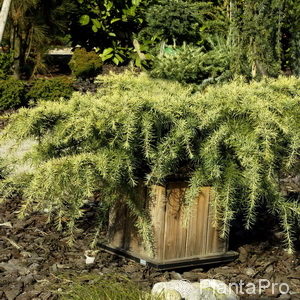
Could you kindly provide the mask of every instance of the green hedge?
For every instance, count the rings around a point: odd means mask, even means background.
[[[23,109],[15,115],[4,135],[8,139],[23,140],[30,137],[40,140],[29,157],[36,168],[28,176],[28,181],[23,192],[25,201],[22,213],[32,209],[40,211],[46,208],[55,215],[60,229],[65,221],[71,233],[77,219],[83,215],[82,207],[96,191],[101,195],[102,207],[108,207],[116,201],[125,201],[137,219],[137,225],[145,241],[151,242],[151,231],[147,214],[135,197],[134,188],[139,180],[143,179],[147,185],[158,183],[163,185],[169,176],[184,171],[189,180],[190,190],[186,193],[184,204],[187,220],[195,198],[199,192],[199,186],[213,186],[214,196],[212,205],[214,213],[213,217],[223,237],[228,233],[232,221],[240,211],[245,217],[240,223],[249,229],[256,220],[256,211],[261,206],[278,218],[286,237],[286,243],[289,250],[293,248],[293,227],[300,219],[300,203],[284,198],[279,185],[279,180],[283,173],[297,171],[297,162],[300,151],[300,80],[295,78],[283,78],[247,83],[236,81],[224,85],[209,87],[202,93],[192,93],[191,89],[172,81],[154,80],[143,74],[136,76],[125,72],[125,74],[101,77],[103,88],[96,94],[76,94],[67,102],[45,102],[32,109]],[[2,182],[2,190],[7,191],[16,178],[10,176]]]
[[[0,51],[0,79],[7,79],[7,78],[11,72],[11,71],[13,64],[14,60],[13,55],[12,53],[5,53]]]
[[[68,99],[70,98],[74,90],[73,85],[73,81],[65,77],[60,78],[42,79],[37,79],[31,82],[24,81],[18,80],[11,78],[4,80],[0,80],[0,111],[3,111],[11,109],[17,109],[23,106],[34,105],[40,100],[45,101],[57,101],[61,99],[61,98]]]
[[[15,80],[17,79],[9,78],[11,79],[4,80],[0,80],[0,111],[11,109],[15,109],[18,108],[23,105],[26,104],[26,84],[20,80]]]
[[[26,95],[28,101],[35,103],[40,100],[47,101],[57,101],[61,98],[68,99],[71,97],[73,90],[73,86],[72,88],[73,81],[66,77],[55,77],[57,78],[43,79],[38,79],[34,81]]]

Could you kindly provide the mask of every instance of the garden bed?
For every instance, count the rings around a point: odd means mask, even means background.
[[[247,282],[257,282],[260,278],[269,279],[274,282],[286,282],[290,285],[293,299],[300,299],[300,277],[299,254],[288,255],[280,248],[267,241],[239,247],[239,258],[230,264],[212,268],[179,270],[175,272],[156,271],[152,269],[116,256],[108,254],[100,250],[96,255],[95,263],[91,265],[86,265],[84,254],[93,238],[93,234],[89,233],[88,228],[81,226],[76,235],[76,244],[72,247],[68,247],[62,233],[53,232],[52,224],[45,225],[46,216],[40,214],[36,214],[22,221],[17,218],[16,212],[19,208],[20,202],[16,199],[0,206],[0,267],[0,300],[12,299],[23,300],[41,299],[45,300],[56,299],[62,294],[66,294],[72,290],[72,282],[83,289],[88,285],[92,288],[97,289],[97,281],[112,275],[126,286],[128,280],[144,291],[149,291],[154,283],[167,280],[181,278],[193,281],[205,278],[211,278],[223,280],[228,283],[242,281]],[[250,298],[243,295],[242,299],[274,299],[280,296],[276,290],[273,296],[270,289],[263,295]],[[91,208],[88,212],[90,222],[94,219]],[[70,295],[68,299],[74,299]],[[6,227],[2,223],[7,223]]]

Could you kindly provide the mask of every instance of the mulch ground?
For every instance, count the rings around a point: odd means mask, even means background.
[[[206,269],[195,269],[175,271],[161,272],[142,266],[136,263],[107,253],[101,250],[96,255],[95,264],[87,265],[85,259],[85,252],[90,249],[90,244],[94,236],[90,227],[78,231],[74,246],[69,247],[64,235],[56,231],[52,224],[46,224],[47,218],[44,214],[35,214],[23,220],[18,219],[17,212],[21,202],[16,200],[0,204],[0,299],[17,300],[41,299],[43,300],[58,299],[64,280],[76,278],[77,282],[82,274],[92,274],[100,276],[114,274],[121,277],[126,277],[135,282],[143,289],[150,291],[154,283],[174,279],[184,279],[192,281],[207,278],[219,279],[229,283],[253,283],[257,286],[260,279],[267,279],[275,283],[287,283],[290,288],[289,294],[283,295],[278,288],[265,290],[262,295],[240,295],[242,299],[300,299],[300,275],[299,254],[289,255],[284,252],[282,248],[273,246],[268,242],[239,246],[239,258],[229,264]]]

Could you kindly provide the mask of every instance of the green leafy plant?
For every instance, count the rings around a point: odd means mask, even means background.
[[[111,62],[117,65],[124,63],[128,63],[133,49],[132,46],[133,34],[138,32],[144,21],[143,18],[143,11],[148,4],[149,0],[136,0],[114,1],[110,0],[100,1],[92,1],[78,0],[80,8],[82,13],[79,18],[81,27],[79,29],[76,25],[72,30],[73,34],[73,43],[84,45],[87,49],[98,48],[103,61]]]
[[[119,65],[129,60],[133,63],[133,65],[140,68],[148,66],[148,63],[154,59],[154,56],[149,53],[152,49],[148,45],[153,45],[153,41],[145,41],[141,45],[135,38],[133,41],[133,47],[121,47],[119,43],[112,41],[112,47],[104,49],[100,56],[103,62],[108,61],[112,61],[114,64]]]
[[[0,111],[19,108],[21,106],[26,104],[26,96],[25,98],[26,90],[26,85],[22,81],[11,78],[10,79],[4,80],[0,80]]]
[[[66,77],[43,79],[38,79],[34,81],[26,95],[27,101],[36,104],[39,100],[48,101],[57,101],[61,98],[68,99],[71,97],[73,90],[72,84],[72,80],[71,80]]]
[[[74,52],[71,60],[69,63],[69,65],[73,75],[78,78],[92,78],[99,74],[101,72],[102,68],[102,62],[100,57],[93,51],[89,52],[82,48],[77,48]]]
[[[169,176],[183,172],[189,179],[189,188],[184,201],[187,220],[200,186],[213,186],[213,201],[214,221],[222,237],[228,234],[231,222],[239,211],[244,215],[243,225],[248,229],[255,223],[257,207],[263,207],[280,221],[285,234],[287,247],[291,251],[293,247],[293,226],[299,221],[300,211],[299,202],[282,196],[279,182],[282,174],[297,171],[300,147],[300,80],[292,77],[248,83],[237,81],[217,86],[207,87],[205,92],[192,93],[191,89],[176,82],[152,79],[144,74],[138,75],[125,73],[101,77],[102,89],[96,94],[74,94],[68,102],[45,102],[32,109],[21,109],[4,132],[2,142],[13,139],[19,142],[30,137],[40,141],[26,156],[34,165],[28,176],[28,183],[23,191],[24,203],[20,214],[47,208],[56,221],[58,228],[63,228],[70,233],[74,230],[75,222],[84,212],[81,207],[97,192],[101,200],[109,206],[121,201],[126,203],[137,218],[137,225],[144,239],[150,243],[151,231],[146,210],[138,204],[134,191],[138,183],[153,184],[164,184]],[[15,181],[12,175],[1,181],[3,191],[8,182]]]
[[[100,57],[103,62],[112,60],[111,61],[115,64],[118,65],[124,62],[129,51],[132,51],[132,49],[129,49],[121,46],[119,42],[112,41],[112,47],[108,48],[105,48],[101,54],[100,52]]]

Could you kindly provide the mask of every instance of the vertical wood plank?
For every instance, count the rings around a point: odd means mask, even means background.
[[[213,225],[212,209],[209,204],[209,208],[207,216],[208,223],[207,234],[208,237],[207,242],[206,254],[214,254],[223,253],[227,251],[227,241],[220,238],[218,230]],[[210,193],[209,195],[210,199],[209,201],[211,200],[212,194]]]
[[[169,259],[184,258],[186,255],[186,242],[187,230],[182,225],[182,218],[183,216],[181,207],[186,187],[186,183],[168,183],[167,188],[167,200],[165,222],[165,241],[164,258]]]
[[[193,211],[191,215],[191,220],[187,228],[188,232],[187,244],[186,249],[187,249],[186,253],[186,257],[194,256],[198,256],[205,255],[207,246],[206,247],[207,241],[207,232],[208,224],[207,220],[209,203],[209,189],[210,188],[206,187],[201,188],[198,196],[195,200],[195,206],[193,207]]]
[[[124,224],[126,223],[127,215],[127,208],[124,204],[120,202],[121,203],[117,203],[110,209],[109,216],[109,220],[107,236],[108,242],[111,247],[120,248],[124,248],[125,240],[125,233],[124,228],[125,230]]]
[[[164,260],[165,228],[166,204],[167,204],[166,193],[166,188],[163,186],[154,185],[151,187],[152,191],[151,191],[153,198],[148,194],[149,201],[148,199],[149,205],[150,214],[152,221],[153,232],[154,242],[154,258]]]
[[[151,254],[146,247],[142,238],[139,234],[138,230],[136,226],[137,217],[128,211],[126,223],[124,223],[125,241],[125,250],[128,250],[133,253],[137,253],[142,256],[151,257]],[[136,188],[136,194],[134,195],[138,204],[141,209],[148,209],[147,189],[143,182],[140,182]]]

